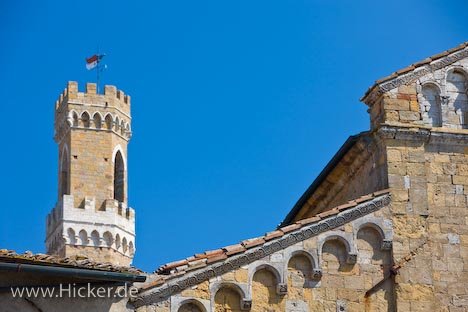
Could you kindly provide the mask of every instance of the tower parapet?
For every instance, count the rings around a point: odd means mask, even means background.
[[[98,261],[104,261],[122,265],[130,265],[135,249],[135,211],[128,206],[127,183],[127,145],[131,137],[130,97],[114,86],[105,85],[103,94],[98,94],[96,84],[87,82],[85,92],[79,92],[77,83],[72,81],[67,86],[55,104],[55,133],[54,138],[59,148],[59,173],[58,198],[57,203],[47,217],[47,233],[46,244],[48,253],[64,256],[82,255]]]

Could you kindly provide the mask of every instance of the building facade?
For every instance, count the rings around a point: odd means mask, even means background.
[[[90,309],[96,311],[179,312],[232,312],[385,311],[436,311],[451,312],[468,311],[468,43],[459,46],[411,65],[377,81],[361,99],[369,107],[370,129],[348,139],[276,229],[261,236],[162,265],[153,273],[143,276],[115,275],[114,280],[131,280],[140,290],[131,298],[106,300]],[[127,144],[130,137],[130,98],[108,85],[103,95],[96,94],[96,85],[88,84],[85,92],[79,92],[77,84],[71,81],[56,104],[55,139],[59,146],[59,195],[57,204],[47,218],[47,251],[54,256],[80,259],[87,258],[116,265],[129,265],[135,251],[134,211],[127,204]],[[81,311],[80,300],[31,300],[40,311],[61,311],[65,305],[69,311]],[[29,311],[25,302],[9,303],[10,311]],[[94,304],[84,297],[82,304]],[[4,257],[0,251],[0,269]],[[9,259],[23,259],[12,255]]]

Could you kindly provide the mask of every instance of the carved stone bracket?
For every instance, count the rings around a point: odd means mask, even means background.
[[[383,240],[381,246],[381,250],[383,251],[387,251],[392,249],[392,240]]]
[[[288,290],[288,287],[286,283],[278,283],[276,289],[277,294],[282,296],[287,294]]]
[[[312,275],[312,279],[314,280],[318,280],[321,279],[322,275],[322,270],[320,269],[313,269]]]
[[[245,299],[245,298],[241,300],[241,310],[250,310],[252,306],[252,300],[250,299]]]
[[[355,264],[357,261],[357,254],[353,253],[349,253],[346,262],[349,264]]]

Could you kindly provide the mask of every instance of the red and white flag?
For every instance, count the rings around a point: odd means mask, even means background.
[[[86,59],[86,68],[89,70],[91,70],[95,68],[104,55],[98,55],[96,54]]]

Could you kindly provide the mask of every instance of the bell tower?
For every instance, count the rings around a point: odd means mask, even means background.
[[[127,145],[131,137],[130,97],[113,86],[105,85],[104,94],[97,94],[95,83],[87,83],[85,92],[79,92],[77,82],[68,82],[68,85],[55,104],[55,132],[54,139],[58,146],[59,171],[58,180],[58,196],[57,203],[47,217],[46,249],[48,253],[61,256],[85,256],[98,262],[110,262],[117,265],[130,265],[135,251],[135,214],[133,209],[128,206],[127,177]]]

